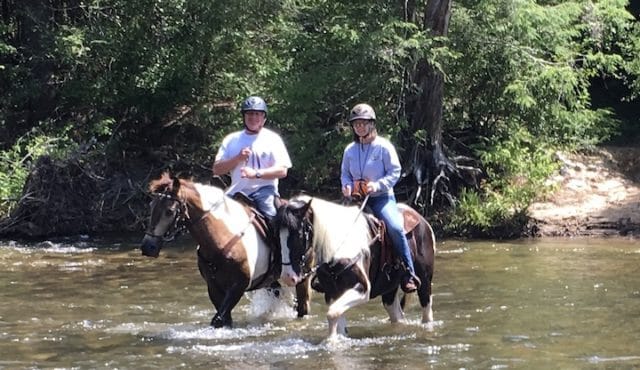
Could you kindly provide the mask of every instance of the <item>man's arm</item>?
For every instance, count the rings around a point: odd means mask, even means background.
[[[276,166],[278,165],[272,167],[259,169],[255,169],[250,167],[245,167],[241,170],[244,177],[251,178],[259,178],[271,180],[272,179],[281,179],[287,176],[288,172],[288,168],[285,166]]]
[[[212,170],[214,175],[224,175],[229,173],[239,164],[244,161],[241,155],[237,155],[229,159],[216,161],[213,163]]]
[[[246,162],[251,154],[251,149],[247,147],[242,149],[237,155],[231,158],[227,159],[220,159],[213,162],[212,170],[214,175],[224,175],[229,173],[237,166],[242,163]]]

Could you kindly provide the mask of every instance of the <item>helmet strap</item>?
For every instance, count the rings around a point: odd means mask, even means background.
[[[372,142],[374,129],[373,124],[369,123],[367,126],[367,130],[366,134],[362,135],[358,135],[355,130],[355,128],[351,128],[355,131],[354,132],[359,139],[360,143],[367,143],[371,141]]]
[[[246,132],[247,130],[247,132],[252,135],[254,134],[258,134],[260,130],[253,130],[249,129],[247,125],[245,123],[244,127]]]
[[[260,128],[257,130],[253,130],[248,127],[245,121],[245,114],[243,113],[242,115],[244,128],[246,132],[252,135],[258,134],[262,128],[266,123],[266,112],[265,114],[264,121]]]

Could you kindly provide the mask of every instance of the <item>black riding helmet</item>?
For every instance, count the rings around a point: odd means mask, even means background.
[[[244,100],[241,106],[241,113],[243,114],[248,111],[261,111],[266,114],[268,110],[266,102],[261,97],[257,96],[251,96]]]
[[[251,96],[245,99],[241,105],[241,113],[243,116],[243,124],[244,122],[244,116],[246,112],[251,111],[257,111],[264,112],[266,120],[267,110],[267,105],[265,101],[261,97],[257,96]],[[247,131],[251,133],[256,133],[260,131],[251,130],[245,123],[244,126]]]

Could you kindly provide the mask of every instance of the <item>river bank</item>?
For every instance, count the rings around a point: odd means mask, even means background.
[[[129,168],[115,174],[107,175],[96,165],[75,161],[61,163],[47,158],[41,158],[25,185],[24,195],[10,218],[0,220],[0,237],[41,239],[53,236],[78,235],[91,235],[128,232],[141,232],[148,216],[146,187],[153,174],[147,162],[138,165],[131,163]],[[589,152],[575,153],[556,153],[556,158],[561,164],[560,170],[548,180],[554,190],[539,199],[528,208],[530,221],[522,234],[537,237],[624,236],[640,237],[640,147],[602,147]]]
[[[540,199],[529,208],[531,220],[531,231],[533,235],[541,237],[613,236],[631,236],[640,237],[640,147],[602,147],[589,152],[577,153],[555,153],[562,167],[548,182],[556,189]]]

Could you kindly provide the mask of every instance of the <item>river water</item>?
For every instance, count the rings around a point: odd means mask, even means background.
[[[189,237],[184,237],[163,250],[158,260],[140,256],[137,240],[106,240],[74,239],[27,244],[0,240],[0,369],[48,368],[73,369],[377,369],[571,369],[640,368],[640,242],[622,239],[528,240],[509,242],[465,241],[450,240],[438,243],[434,284],[434,325],[422,326],[416,296],[408,302],[406,323],[391,325],[379,299],[348,311],[349,338],[327,342],[326,308],[319,294],[314,295],[310,317],[296,320],[289,298],[279,302],[264,292],[246,294],[233,313],[235,329],[214,329],[208,326],[214,312],[196,267],[195,248]]]

